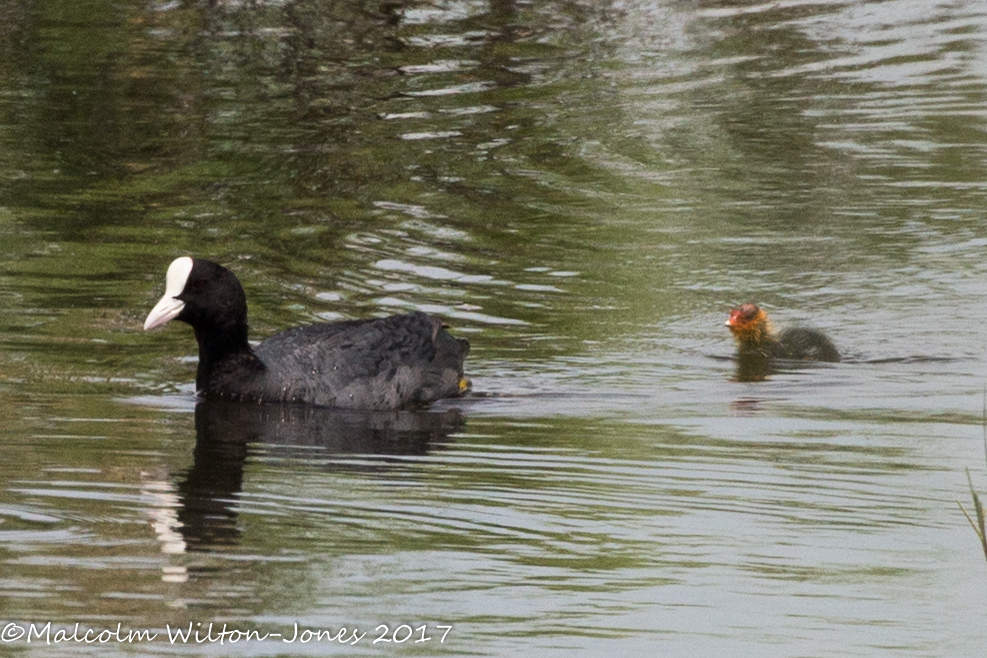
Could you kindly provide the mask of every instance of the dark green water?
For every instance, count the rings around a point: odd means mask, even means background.
[[[977,3],[892,0],[881,2],[487,2],[383,3],[6,0],[0,7],[0,602],[1,652],[13,655],[260,655],[980,656],[986,639],[987,562],[956,501],[971,507],[965,470],[987,495],[983,433],[987,307],[985,138],[987,11]],[[301,323],[422,309],[440,315],[474,346],[467,366],[478,395],[422,414],[345,415],[319,410],[195,406],[193,337],[184,325],[144,334],[140,323],[163,289],[167,264],[188,253],[226,263],[245,283],[255,339]],[[809,323],[825,330],[848,357],[840,364],[786,369],[758,382],[737,382],[725,314],[743,300],[764,304],[779,326]],[[16,635],[49,622],[57,629],[150,631],[154,641],[46,642]],[[367,632],[354,646],[293,635],[297,629]],[[171,643],[167,633],[191,626],[204,637],[213,623],[211,640]],[[274,636],[218,642],[226,629]]]

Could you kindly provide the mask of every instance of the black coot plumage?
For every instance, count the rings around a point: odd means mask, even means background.
[[[237,277],[222,265],[206,260],[180,257],[168,267],[165,294],[145,319],[144,330],[149,330],[175,319],[191,324],[200,350],[196,384],[198,393],[204,397],[263,402],[290,402],[342,408],[393,409],[421,407],[439,399],[458,396],[469,390],[469,381],[463,375],[463,362],[469,350],[468,340],[451,337],[439,319],[419,312],[383,318],[319,324],[290,329],[266,340],[254,349],[247,341],[247,306],[245,293]]]

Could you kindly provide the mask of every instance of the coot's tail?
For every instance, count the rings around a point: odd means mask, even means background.
[[[460,396],[472,390],[470,381],[464,374],[464,361],[469,352],[470,346],[468,339],[453,337],[438,318],[430,317],[433,327],[433,341],[435,352],[428,377],[423,390],[425,398],[420,401],[425,402],[444,398]]]
[[[463,369],[463,363],[469,352],[470,347],[469,340],[462,338],[455,338],[460,345],[461,355],[459,358],[460,366],[460,378],[458,384],[459,395],[464,395],[472,391],[472,381],[462,373]]]

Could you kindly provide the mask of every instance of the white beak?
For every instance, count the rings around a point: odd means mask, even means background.
[[[145,331],[161,326],[178,316],[186,304],[182,301],[166,294],[153,308],[145,320],[143,327]]]
[[[163,298],[152,308],[143,325],[145,331],[164,325],[181,313],[185,305],[183,301],[176,298],[184,289],[193,265],[193,260],[188,257],[181,257],[172,262],[168,269],[166,276],[166,288]]]

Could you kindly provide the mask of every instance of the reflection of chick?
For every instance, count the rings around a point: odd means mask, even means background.
[[[840,360],[839,352],[830,340],[822,333],[816,330],[807,328],[797,328],[787,329],[776,335],[766,313],[755,304],[748,303],[732,310],[726,322],[736,341],[739,356],[755,355],[785,359],[836,362]]]

